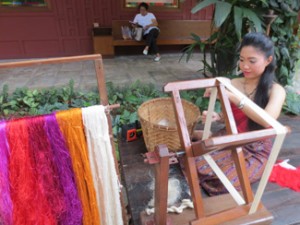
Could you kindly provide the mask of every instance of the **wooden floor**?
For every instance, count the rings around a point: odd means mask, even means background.
[[[128,143],[122,140],[119,147],[120,151],[123,180],[125,184],[126,188],[129,206],[132,218],[132,224],[136,225],[140,225],[140,214],[145,208],[152,197],[150,187],[154,177],[153,166],[144,163],[142,153],[146,152],[143,140],[142,139]],[[272,225],[293,225],[300,224],[300,194],[289,189],[280,187],[277,185],[272,183],[268,183],[267,187],[262,199],[264,205],[272,214],[274,218]],[[279,119],[283,124],[288,126],[292,129],[292,133],[288,135],[286,139],[280,154],[279,159],[291,159],[290,163],[295,166],[300,166],[300,117],[291,117],[283,116]],[[176,176],[182,183],[186,183],[177,163],[177,165],[172,165],[172,176]],[[258,184],[253,184],[253,189],[256,190]],[[183,198],[186,197],[183,193]]]

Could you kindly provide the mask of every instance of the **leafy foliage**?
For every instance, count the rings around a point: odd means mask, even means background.
[[[217,29],[213,28],[211,37],[203,43],[197,35],[191,34],[195,42],[185,49],[186,60],[188,61],[195,49],[199,49],[204,52],[203,66],[204,64],[203,72],[206,77],[217,76],[229,76],[235,73],[237,59],[236,52],[237,45],[241,39],[247,32],[252,31],[262,32],[266,27],[263,16],[269,12],[269,10],[274,10],[278,17],[271,27],[271,37],[275,44],[276,57],[278,61],[276,75],[279,82],[284,86],[289,83],[294,74],[295,62],[298,58],[297,53],[298,49],[294,46],[299,46],[299,37],[294,34],[295,23],[297,25],[297,13],[300,8],[300,1],[288,0],[284,1],[280,0],[264,0],[260,1],[252,0],[243,1],[239,0],[201,0],[192,10],[193,14],[208,6],[213,5],[215,7],[213,19],[214,25]],[[210,57],[205,56],[209,53]]]
[[[113,104],[120,103],[120,108],[113,111],[113,117],[114,133],[118,133],[121,127],[125,124],[133,123],[138,119],[137,110],[140,105],[144,102],[149,100],[155,98],[166,96],[167,95],[157,90],[153,84],[144,84],[138,80],[131,85],[122,87],[116,86],[111,82],[106,83],[109,99],[109,104]]]
[[[86,93],[74,90],[74,83],[71,79],[68,86],[64,87],[43,89],[39,90],[35,89],[31,90],[27,88],[21,88],[17,89],[11,94],[9,94],[8,86],[4,84],[0,98],[0,119],[7,119],[31,115],[38,115],[50,113],[54,111],[64,110],[70,108],[87,107],[93,105],[99,104],[99,96],[97,91]],[[145,84],[139,81],[137,81],[129,86],[119,87],[110,82],[106,83],[110,105],[112,104],[120,103],[120,108],[112,111],[113,130],[116,135],[119,131],[123,124],[133,123],[138,120],[137,109],[142,103],[154,98],[169,96],[161,91],[160,91],[152,84]],[[198,90],[196,91],[187,91],[181,93],[183,98],[194,103],[202,109],[206,109],[208,105],[208,99],[202,98],[204,90]]]
[[[74,83],[72,79],[68,86],[60,88],[55,88],[36,90],[38,89],[31,90],[27,88],[18,88],[10,95],[8,91],[8,86],[4,84],[2,92],[0,96],[0,117],[3,118],[19,117],[27,115],[37,115],[50,113],[57,110],[62,110],[70,108],[81,107],[85,107],[93,105],[99,103],[99,96],[95,93],[90,93],[74,92]]]
[[[300,43],[299,36],[295,35],[295,29],[297,29],[297,23],[298,13],[297,13],[300,9],[300,1],[288,0],[283,1],[279,0],[271,0],[265,2],[262,6],[263,8],[272,9],[278,16],[274,22],[271,27],[271,35],[272,39],[275,44],[275,50],[277,61],[277,67],[276,76],[279,82],[284,85],[289,84],[294,75],[295,71],[295,64],[299,58],[298,52]]]
[[[286,100],[285,103],[283,107],[284,112],[287,113],[300,116],[300,94],[295,92],[293,89],[289,88],[287,90]]]
[[[205,76],[209,77],[212,76],[227,76],[233,73],[236,66],[235,62],[236,60],[236,47],[242,36],[245,32],[252,31],[256,31],[261,32],[263,24],[259,13],[253,4],[254,0],[244,1],[228,0],[224,1],[220,0],[205,0],[198,3],[191,11],[194,13],[210,5],[214,5],[215,9],[213,18],[214,26],[211,37],[206,42],[201,42],[201,38],[197,38],[193,35],[196,44],[190,46],[185,49],[185,51],[188,61],[195,48],[200,47],[200,50],[204,50],[204,58],[203,62],[204,66],[203,71]],[[207,59],[206,54],[210,55],[210,59]]]

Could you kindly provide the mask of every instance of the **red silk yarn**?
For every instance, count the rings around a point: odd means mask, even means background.
[[[11,152],[9,165],[11,189],[11,196],[13,204],[13,224],[18,225],[44,224],[47,225],[55,224],[55,219],[53,215],[49,204],[43,192],[43,188],[42,184],[38,182],[38,178],[36,168],[36,161],[29,144],[29,139],[28,124],[24,118],[8,122],[6,127],[7,137]]]

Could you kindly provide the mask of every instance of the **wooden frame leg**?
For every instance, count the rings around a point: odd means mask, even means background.
[[[168,190],[168,186],[169,164],[169,153],[168,149],[166,145],[158,145],[155,151],[158,151],[157,152],[160,157],[160,163],[156,164],[155,165],[155,212],[154,216],[155,224],[158,225],[163,225],[167,224],[167,212]]]

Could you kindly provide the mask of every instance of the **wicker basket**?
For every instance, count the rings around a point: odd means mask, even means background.
[[[176,151],[182,149],[179,136],[178,134],[175,116],[172,100],[171,98],[158,98],[146,102],[141,105],[138,110],[138,116],[139,116],[142,128],[144,140],[148,151],[154,151],[155,146],[159,144],[166,144],[171,151]],[[185,100],[182,100],[186,121],[189,133],[191,134],[196,124],[200,118],[200,112],[199,108],[195,105]]]

